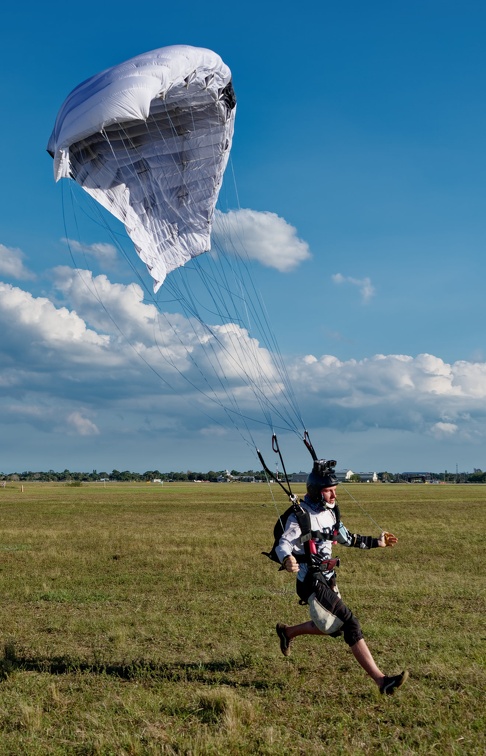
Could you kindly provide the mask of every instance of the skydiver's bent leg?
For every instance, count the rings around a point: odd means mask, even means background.
[[[292,626],[288,626],[281,623],[276,627],[280,638],[284,640],[283,645],[286,646],[285,639],[289,645],[292,639],[300,635],[329,635],[335,637],[342,635],[350,647],[363,638],[359,622],[348,607],[344,603],[341,598],[334,578],[329,581],[300,583],[297,580],[297,591],[302,603],[308,602],[311,620],[307,622]]]
[[[342,635],[359,664],[377,685],[381,689],[385,681],[385,676],[378,667],[364,639],[359,622],[352,612],[342,601],[335,579],[333,577],[330,581],[313,583],[313,591],[307,599],[311,620],[302,624],[293,626],[283,626],[282,631],[287,639],[289,647],[292,639],[300,635],[329,635],[335,637]],[[298,586],[300,598],[305,600],[305,586]]]
[[[324,634],[333,636],[344,635],[345,642],[351,647],[364,638],[358,621],[351,611],[343,602],[334,579],[329,582],[315,582],[314,591],[307,600],[311,619],[318,629]]]
[[[297,582],[297,591],[302,603],[308,602],[311,620],[298,625],[290,626],[279,623],[276,628],[280,641],[281,652],[287,657],[290,653],[290,645],[293,639],[300,635],[330,635],[334,637],[343,636],[355,658],[363,669],[374,681],[382,694],[392,695],[408,678],[408,671],[392,676],[385,676],[378,667],[364,639],[358,620],[342,600],[334,576],[329,582]]]

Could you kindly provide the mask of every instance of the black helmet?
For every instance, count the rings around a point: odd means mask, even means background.
[[[338,481],[336,477],[334,468],[336,464],[336,460],[316,460],[312,470],[307,479],[307,493],[312,502],[322,502],[321,493],[322,489],[332,487],[338,485]]]

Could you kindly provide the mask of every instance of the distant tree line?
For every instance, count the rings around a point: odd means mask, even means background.
[[[220,471],[196,472],[192,471],[180,472],[161,472],[157,470],[150,470],[143,473],[132,472],[127,470],[121,471],[115,469],[110,473],[104,471],[100,472],[94,470],[90,473],[65,470],[61,472],[50,470],[46,472],[39,472],[25,471],[20,473],[0,474],[0,480],[12,481],[59,482],[102,482],[106,481],[123,482],[150,482],[154,480],[169,481],[201,481],[216,482],[221,478],[230,480],[234,478],[253,478],[259,481],[267,480],[264,471],[255,471],[251,470],[242,472],[233,469],[229,474],[226,470]]]
[[[466,472],[455,472],[445,471],[441,473],[398,473],[382,472],[378,473],[378,478],[381,482],[400,483],[406,482],[417,483],[423,482],[432,483],[486,483],[486,473],[476,467],[472,473]],[[353,475],[351,480],[359,481],[359,475]]]
[[[263,470],[257,471],[251,470],[243,471],[233,470],[229,472],[225,470],[201,472],[190,471],[182,472],[161,472],[157,470],[150,470],[142,473],[114,470],[109,473],[105,471],[77,472],[66,469],[61,472],[50,470],[46,472],[38,472],[26,471],[19,473],[0,473],[0,480],[4,481],[61,482],[71,483],[96,482],[150,482],[156,480],[167,482],[172,481],[199,481],[216,482],[222,480],[230,481],[236,479],[262,481],[266,481],[266,476]],[[418,474],[415,477],[401,473],[379,472],[378,477],[380,482],[391,483],[409,482],[462,483],[486,483],[486,473],[476,467],[472,473],[462,472],[451,472]],[[360,478],[358,474],[351,476],[351,482],[359,482]]]

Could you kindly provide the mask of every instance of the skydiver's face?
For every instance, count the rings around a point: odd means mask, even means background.
[[[328,487],[321,489],[322,498],[325,503],[328,507],[333,508],[336,502],[336,486],[331,486],[333,487]]]

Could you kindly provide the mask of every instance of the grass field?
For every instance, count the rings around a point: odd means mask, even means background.
[[[1,528],[0,532],[1,628],[5,649],[0,692],[0,754],[279,754],[482,754],[486,753],[485,658],[485,486],[352,484],[348,490],[377,523],[399,536],[399,547],[369,551],[334,547],[342,561],[338,580],[345,602],[356,612],[378,663],[387,674],[410,668],[410,681],[395,697],[382,697],[354,660],[342,639],[308,637],[295,639],[289,659],[281,656],[274,628],[277,621],[292,623],[307,620],[307,610],[298,605],[293,578],[259,554],[271,545],[276,510],[267,486],[260,484],[92,484],[80,486],[11,483],[0,489]],[[380,532],[341,486],[338,490],[343,519],[351,530],[367,534]],[[288,506],[284,496],[274,491],[281,512]]]

